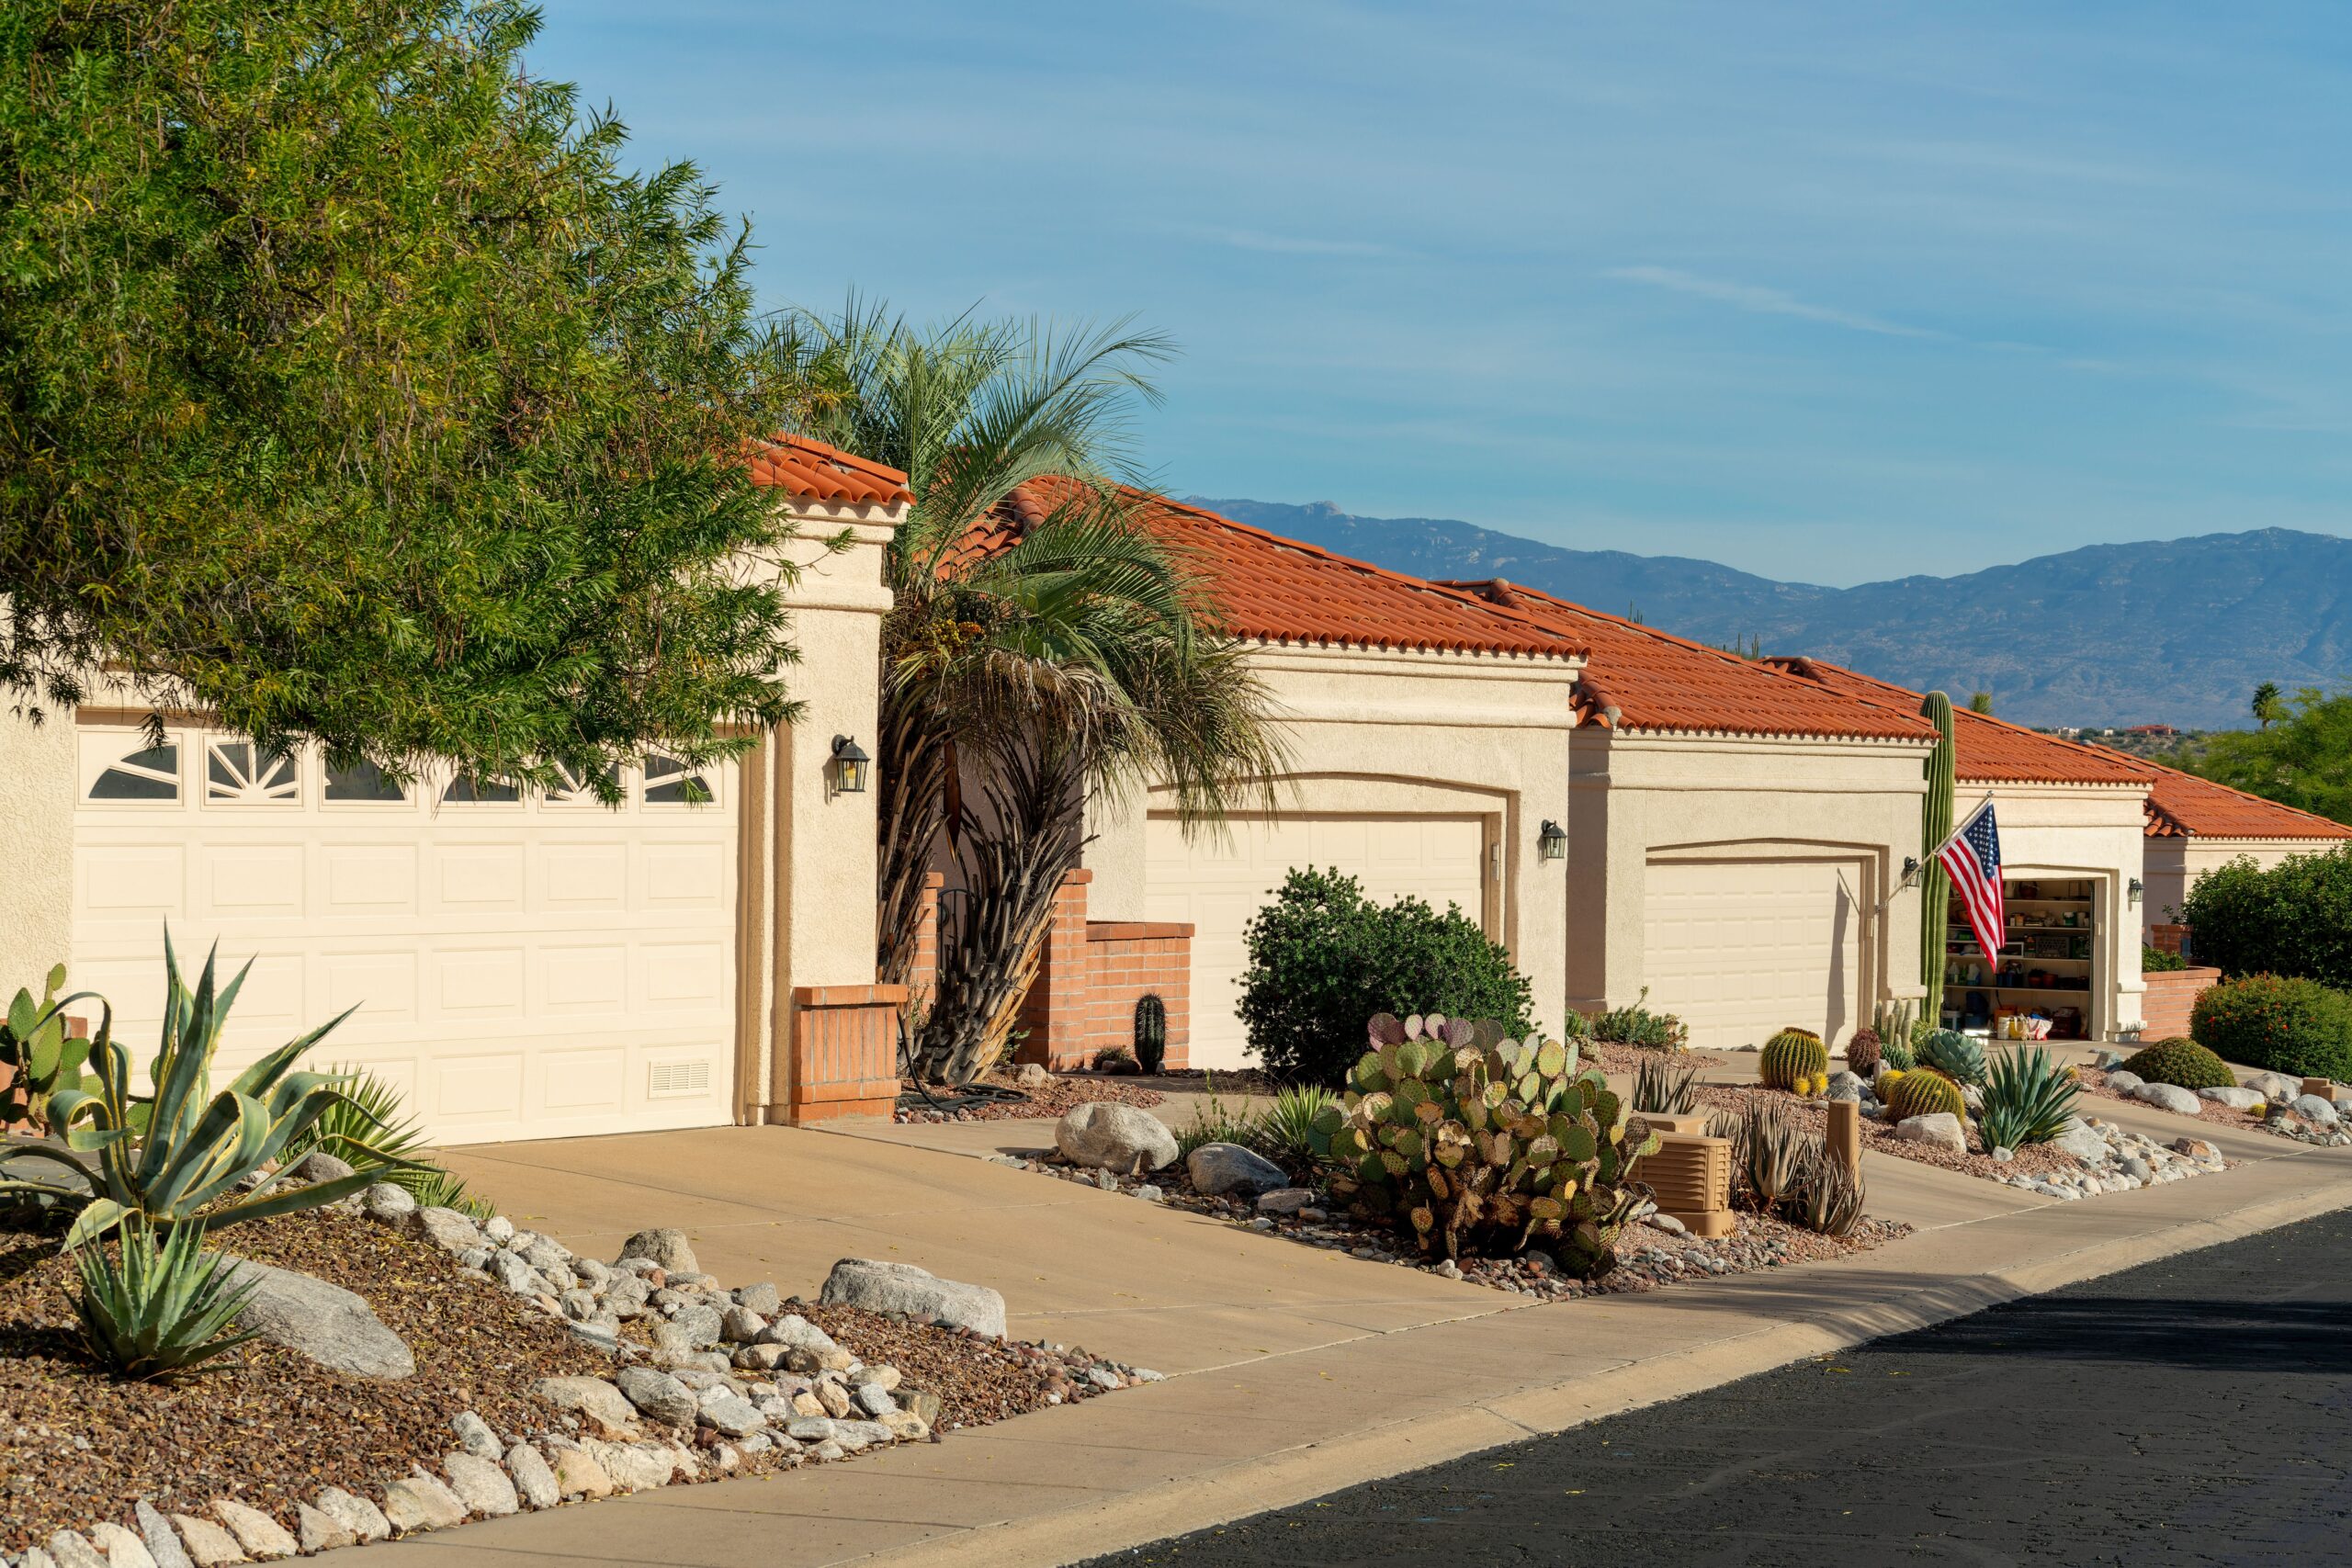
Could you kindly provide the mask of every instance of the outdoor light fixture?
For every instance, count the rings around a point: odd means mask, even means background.
[[[2129,880],[2127,888],[2129,904],[2136,908],[2141,903],[2144,888],[2143,882],[2140,878],[2134,877]]]
[[[837,734],[832,739],[829,764],[835,792],[846,794],[863,793],[867,789],[871,760],[851,737]]]
[[[1546,861],[1564,860],[1566,843],[1566,836],[1563,829],[1554,820],[1544,819],[1541,826],[1538,840],[1540,859]]]
[[[1906,856],[1904,862],[1902,871],[1902,880],[1906,884],[1920,871],[1920,863],[1916,857]]]

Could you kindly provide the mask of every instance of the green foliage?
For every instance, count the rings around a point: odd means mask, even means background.
[[[1156,995],[1148,994],[1138,998],[1134,1010],[1132,1033],[1134,1056],[1141,1071],[1147,1074],[1158,1074],[1165,1062],[1167,1022],[1166,1006],[1162,998]]]
[[[2143,943],[2142,968],[2143,974],[2175,972],[2185,971],[2188,966],[2188,960],[2177,953],[2165,951]]]
[[[1881,1065],[1901,1071],[1909,1071],[1916,1065],[1917,1054],[1908,1039],[1888,1036],[1881,1042]]]
[[[2148,1082],[2164,1083],[2193,1090],[2207,1088],[2236,1088],[2237,1077],[2217,1055],[2189,1038],[2175,1037],[2148,1045],[2121,1063],[2121,1069],[2134,1074]]]
[[[1340,1095],[1317,1085],[1284,1087],[1253,1117],[1243,1142],[1297,1177],[1313,1171],[1318,1164],[1316,1122],[1327,1111],[1341,1107]]]
[[[1228,1110],[1218,1092],[1213,1071],[1204,1074],[1204,1100],[1194,1107],[1192,1122],[1175,1132],[1181,1157],[1188,1157],[1194,1149],[1212,1143],[1249,1144],[1254,1130],[1254,1120],[1243,1110]]]
[[[264,1056],[216,1095],[209,1089],[209,1068],[222,1026],[251,965],[216,990],[216,953],[209,956],[196,988],[187,987],[165,932],[166,995],[160,1052],[150,1069],[153,1096],[135,1094],[130,1053],[112,1034],[112,1010],[107,1006],[90,1054],[96,1089],[59,1090],[50,1100],[46,1129],[62,1144],[16,1145],[0,1156],[0,1165],[45,1161],[67,1167],[89,1185],[87,1194],[58,1181],[0,1180],[0,1194],[80,1207],[63,1245],[72,1251],[132,1217],[157,1228],[173,1228],[200,1214],[214,1228],[332,1203],[382,1178],[373,1170],[273,1194],[274,1176],[236,1198],[241,1183],[272,1164],[340,1098],[335,1076],[294,1071],[300,1055],[342,1021],[340,1017]]]
[[[2258,974],[2219,983],[2203,990],[2192,1009],[2191,1032],[2195,1042],[2227,1060],[2297,1077],[2323,1077],[2340,1081],[2352,1080],[2352,996],[2311,980]]]
[[[1825,1236],[1842,1237],[1850,1235],[1861,1219],[1867,1196],[1866,1186],[1858,1170],[1851,1173],[1827,1155],[1823,1140],[1811,1138],[1796,1190],[1782,1208],[1790,1221]]]
[[[420,1159],[427,1144],[421,1129],[404,1112],[400,1089],[371,1073],[348,1066],[328,1069],[340,1085],[340,1093],[305,1131],[288,1142],[280,1157],[288,1166],[313,1152],[322,1152],[351,1164],[356,1169],[388,1171],[385,1179],[397,1182],[400,1165]]]
[[[1699,1068],[1678,1070],[1662,1058],[1646,1058],[1636,1064],[1633,1091],[1633,1107],[1638,1112],[1663,1115],[1685,1115],[1696,1111]]]
[[[1625,1182],[1637,1161],[1657,1148],[1657,1137],[1593,1069],[1578,1071],[1577,1052],[1562,1043],[1513,1041],[1497,1021],[1381,1014],[1369,1022],[1372,1051],[1357,1061],[1341,1107],[1327,1108],[1313,1123],[1314,1150],[1330,1168],[1330,1188],[1365,1216],[1389,1219],[1410,1230],[1424,1253],[1442,1249],[1447,1257],[1516,1253],[1538,1236],[1551,1243],[1566,1272],[1599,1279],[1615,1266],[1614,1242],[1639,1201]]]
[[[10,1081],[0,1091],[0,1127],[16,1124],[44,1125],[50,1098],[60,1089],[77,1088],[90,1049],[88,1041],[67,1038],[66,1007],[80,997],[57,998],[65,982],[66,969],[60,964],[50,970],[40,1001],[36,1005],[28,990],[19,989],[0,1022],[0,1063],[14,1069]]]
[[[2038,1048],[2004,1051],[1992,1065],[1984,1091],[1984,1108],[1979,1120],[1982,1135],[1988,1147],[2021,1148],[2029,1144],[2050,1141],[2066,1130],[2079,1089],[2047,1050]]]
[[[1591,1037],[1597,1041],[1659,1050],[1680,1050],[1688,1043],[1688,1027],[1675,1015],[1650,1011],[1646,1007],[1647,987],[1644,987],[1632,1006],[1606,1010],[1590,1021]]]
[[[1761,1049],[1759,1064],[1762,1081],[1771,1088],[1802,1091],[1809,1088],[1815,1076],[1826,1074],[1828,1055],[1825,1043],[1816,1032],[1796,1028],[1785,1028],[1772,1036]]]
[[[653,743],[691,765],[737,751],[792,712],[780,679],[789,564],[772,493],[753,487],[743,454],[803,406],[792,355],[758,313],[748,251],[690,165],[642,172],[616,118],[579,115],[574,89],[525,68],[539,13],[514,0],[197,0],[166,6],[20,0],[0,32],[0,586],[15,613],[0,626],[0,688],[63,705],[85,696],[85,671],[106,666],[155,702],[202,709],[274,750],[312,739],[405,770],[444,757],[478,780],[596,781]],[[749,555],[784,573],[741,570]]]
[[[1531,987],[1504,949],[1454,907],[1442,913],[1409,897],[1383,907],[1368,899],[1355,877],[1310,869],[1291,871],[1272,902],[1250,919],[1244,932],[1250,960],[1242,976],[1238,1010],[1253,1052],[1269,1071],[1284,1079],[1337,1086],[1362,1051],[1364,1010],[1498,1018],[1514,1038],[1532,1032]]]
[[[2240,790],[2340,822],[2352,822],[2352,688],[2334,693],[2305,687],[2282,705],[2273,705],[2269,722],[2254,731],[2236,730],[2215,733],[2199,748],[2177,760],[2185,770]],[[2199,955],[2209,960],[2201,928],[2199,932]]]
[[[1987,1066],[1984,1044],[1972,1036],[1955,1031],[1937,1030],[1928,1035],[1916,1050],[1917,1066],[1936,1070],[1958,1084],[1982,1086],[1985,1080]]]
[[[2194,928],[2196,959],[2235,976],[2265,973],[2312,979],[2340,989],[2352,989],[2352,842],[2329,851],[2289,857],[2266,871],[2246,856],[2198,877],[2186,898],[2181,919]]]
[[[488,1200],[471,1194],[462,1179],[442,1168],[425,1163],[377,1173],[377,1178],[405,1189],[422,1207],[444,1207],[456,1210],[481,1223],[492,1218],[495,1211]]]
[[[1874,1008],[1871,1030],[1882,1042],[1897,1042],[1907,1044],[1911,1039],[1917,1012],[1913,1003],[1908,1000],[1892,1001],[1881,1000]]]
[[[195,1222],[176,1226],[161,1245],[144,1218],[135,1216],[121,1226],[119,1247],[111,1252],[102,1244],[83,1247],[76,1256],[81,1288],[76,1305],[85,1344],[101,1362],[123,1376],[144,1381],[193,1371],[256,1337],[254,1333],[231,1334],[226,1331],[251,1299],[255,1286],[236,1284],[234,1266],[226,1258],[201,1252],[205,1225]]]
[[[1752,1098],[1723,1131],[1732,1140],[1734,1181],[1740,1202],[1759,1213],[1776,1213],[1802,1182],[1808,1157],[1806,1134],[1776,1103]]]
[[[1875,1030],[1866,1026],[1857,1030],[1849,1039],[1846,1051],[1848,1069],[1867,1081],[1873,1077],[1883,1055],[1881,1038]]]
[[[1947,1112],[1965,1118],[1965,1103],[1957,1083],[1925,1066],[1903,1072],[1882,1090],[1897,1121],[1921,1115]]]
[[[1923,805],[1923,867],[1918,879],[1920,893],[1920,971],[1928,987],[1918,1015],[1931,1029],[1940,1022],[1951,886],[1949,876],[1934,855],[1955,829],[1956,759],[1955,718],[1948,694],[1933,691],[1923,700],[1922,712],[1938,731],[1939,739],[1923,765],[1928,786]],[[1893,1033],[1882,1027],[1882,1036],[1892,1039]]]

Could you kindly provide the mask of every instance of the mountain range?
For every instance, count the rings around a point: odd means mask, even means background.
[[[1558,547],[1450,519],[1351,516],[1329,502],[1301,504],[1193,497],[1187,500],[1236,520],[1401,572],[1434,579],[1502,578],[1716,646],[1760,640],[1764,653],[1815,655],[1918,690],[1944,689],[1963,704],[1973,691],[1990,691],[1998,716],[2037,727],[2167,724],[2185,728],[2230,728],[2248,724],[2250,696],[2259,682],[2334,688],[2352,673],[2352,539],[2274,528],[2130,544],[2097,545],[1953,577],[1914,576],[1844,589],[1768,579],[1701,559]]]

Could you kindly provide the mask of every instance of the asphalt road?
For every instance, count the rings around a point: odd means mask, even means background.
[[[1111,1565],[1590,1565],[2062,1564],[2352,1564],[2352,1216],[2339,1213],[2151,1265],[1605,1421],[1095,1562]]]

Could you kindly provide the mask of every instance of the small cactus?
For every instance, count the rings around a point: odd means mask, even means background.
[[[1784,1028],[1765,1043],[1760,1059],[1761,1079],[1767,1086],[1805,1094],[1816,1073],[1826,1086],[1827,1050],[1818,1034],[1803,1029]]]
[[[1955,1031],[1937,1029],[1920,1043],[1917,1055],[1917,1066],[1936,1070],[1957,1084],[1982,1086],[1986,1078],[1987,1064],[1984,1045],[1973,1037]]]
[[[1846,1054],[1849,1069],[1867,1081],[1873,1076],[1883,1055],[1881,1037],[1874,1029],[1866,1026],[1857,1030],[1848,1043]]]
[[[1923,1068],[1894,1076],[1894,1081],[1885,1088],[1885,1101],[1898,1120],[1946,1111],[1964,1119],[1966,1106],[1958,1085],[1935,1071]]]

